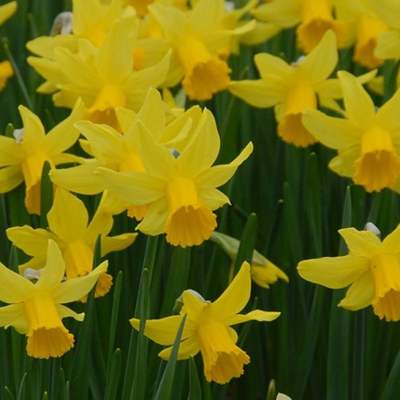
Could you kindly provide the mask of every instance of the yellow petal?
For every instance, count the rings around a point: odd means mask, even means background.
[[[0,167],[3,167],[11,165],[16,165],[20,164],[23,160],[25,155],[23,149],[17,144],[16,140],[5,136],[0,136]]]
[[[350,252],[353,256],[360,257],[371,258],[375,254],[380,251],[381,247],[381,243],[378,237],[372,232],[368,230],[363,231],[359,231],[354,228],[345,228],[339,230],[340,235],[343,237],[348,247]]]
[[[215,188],[220,186],[227,182],[234,174],[239,166],[249,157],[254,147],[251,141],[234,160],[230,164],[214,166],[199,175],[196,179],[196,185],[200,188]]]
[[[325,286],[334,289],[346,287],[359,278],[363,273],[369,269],[369,259],[363,257],[341,256],[339,257],[326,257],[315,259],[301,261],[297,268],[299,275],[305,280]]]
[[[146,321],[144,334],[152,340],[158,344],[167,346],[173,344],[175,339],[181,322],[183,317],[182,314],[178,316],[173,316],[160,319],[148,320]],[[187,326],[187,320],[182,334],[182,340],[186,339],[189,336],[193,333]],[[140,320],[133,318],[129,320],[131,324],[136,330],[139,330],[140,324]]]
[[[51,231],[61,239],[66,242],[72,242],[84,236],[88,223],[88,214],[84,203],[65,189],[58,187],[55,193],[53,205],[48,215],[48,221]]]
[[[1,25],[5,22],[16,12],[17,8],[17,2],[15,1],[11,1],[13,2],[10,2],[1,6],[0,7],[0,25]]]
[[[19,303],[30,297],[34,292],[34,286],[32,282],[7,268],[0,262],[0,301],[7,303]]]
[[[103,256],[111,252],[125,249],[131,245],[135,240],[137,236],[137,233],[126,233],[115,236],[111,237],[107,236],[102,238],[101,245],[101,250]]]
[[[94,286],[99,276],[106,272],[108,265],[108,261],[104,261],[90,273],[84,276],[70,279],[61,283],[53,292],[53,298],[56,303],[67,303],[78,300],[87,295]]]
[[[350,287],[347,292],[345,297],[339,304],[339,306],[350,310],[355,311],[369,306],[372,302],[375,296],[375,290],[371,274],[369,270],[368,270],[357,279]]]
[[[146,234],[151,235],[156,235],[164,233],[165,227],[166,222],[168,217],[168,206],[167,202],[164,197],[160,199],[155,201],[151,204],[142,221],[137,227],[138,230]]]
[[[20,185],[24,180],[21,168],[19,165],[15,166],[5,167],[0,169],[0,193],[6,193],[10,191]]]
[[[280,316],[281,312],[270,312],[259,310],[254,310],[245,315],[239,314],[233,315],[228,317],[223,320],[224,324],[229,325],[229,326],[238,324],[252,320],[263,321],[272,321],[276,319]]]
[[[45,131],[43,127],[42,123],[38,117],[27,108],[21,105],[18,108],[23,122],[24,130],[24,135],[21,144],[24,149],[27,153],[31,153],[35,151],[42,151],[43,142],[45,137]]]
[[[271,79],[271,75],[276,75],[277,77],[281,77],[282,81],[283,81],[293,74],[294,68],[286,62],[281,58],[267,53],[259,53],[254,56],[254,61],[261,77],[267,80]]]
[[[190,358],[191,356],[195,356],[200,350],[198,342],[195,335],[182,341],[179,346],[177,358],[178,360],[182,360]],[[163,350],[158,354],[162,359],[167,360],[170,358],[172,350],[172,346]]]
[[[228,287],[220,297],[216,301],[212,303],[213,315],[220,320],[224,320],[228,317],[238,313],[245,307],[249,300],[251,289],[251,282],[250,265],[246,262],[244,262],[239,271]]]
[[[27,333],[27,330],[23,329],[23,325],[26,325],[25,328],[27,328],[25,314],[24,313],[24,307],[22,303],[13,304],[6,306],[0,307],[0,326],[6,328],[12,326],[16,328],[19,333]],[[25,321],[22,324],[21,321]]]

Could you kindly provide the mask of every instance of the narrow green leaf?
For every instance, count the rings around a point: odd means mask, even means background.
[[[119,271],[115,280],[113,287],[113,296],[111,316],[110,327],[110,333],[108,347],[107,368],[108,366],[107,374],[110,374],[109,368],[110,368],[112,359],[115,355],[113,352],[118,321],[118,315],[121,297],[122,281],[122,271]]]
[[[52,206],[53,200],[53,185],[50,179],[49,173],[51,169],[50,163],[46,161],[43,166],[42,173],[41,181],[40,208],[40,227],[44,229],[48,229],[47,215],[50,210]]]
[[[192,355],[189,359],[189,391],[188,400],[202,400],[202,395],[200,382],[195,362],[193,357]]]
[[[187,315],[185,314],[183,317],[176,336],[173,346],[170,358],[168,362],[154,398],[154,400],[167,400],[174,399],[174,395],[172,391],[174,377],[177,358],[178,352],[183,330]]]
[[[106,390],[104,400],[113,400],[117,398],[117,394],[120,377],[121,365],[121,350],[117,348],[113,355],[111,360],[109,362],[109,366],[107,379]]]
[[[4,392],[7,400],[15,400],[15,397],[14,396],[7,386],[4,387]]]

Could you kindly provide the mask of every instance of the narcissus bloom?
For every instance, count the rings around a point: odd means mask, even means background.
[[[178,352],[178,360],[186,359],[201,352],[204,365],[204,373],[208,382],[214,381],[220,384],[228,383],[233,377],[238,377],[243,374],[243,366],[251,361],[249,356],[235,344],[238,338],[237,332],[230,326],[252,320],[263,321],[273,321],[281,314],[277,312],[267,312],[255,309],[247,314],[239,314],[249,301],[251,288],[250,266],[246,261],[225,292],[214,302],[206,301],[199,295],[190,290],[184,291],[182,296],[183,306],[179,315],[146,321],[144,334],[157,343],[166,346],[171,346],[174,342],[177,331],[184,315],[187,315]],[[168,347],[160,352],[159,356],[164,359],[169,359],[173,347]],[[130,321],[134,328],[138,330],[140,326],[140,319],[131,319]]]
[[[220,141],[214,118],[211,112],[205,109],[190,142],[180,153],[170,149],[164,145],[158,144],[152,134],[138,121],[141,145],[140,155],[146,172],[117,172],[104,168],[98,168],[97,172],[104,181],[106,188],[116,196],[127,203],[135,205],[150,205],[142,221],[136,228],[149,235],[167,234],[166,238],[169,243],[183,247],[201,244],[205,240],[209,238],[217,225],[214,210],[229,202],[228,197],[216,189],[228,181],[232,177],[239,165],[247,159],[252,151],[253,146],[250,142],[237,158],[227,165],[212,166],[219,153]]]
[[[346,45],[347,33],[347,27],[344,21],[340,21],[334,18],[335,1],[327,0],[280,0],[270,2],[260,6],[252,12],[255,17],[261,21],[272,23],[285,28],[290,28],[297,25],[296,31],[297,43],[306,54],[312,51],[321,40],[328,30],[333,30],[337,39],[337,45],[340,49]]]
[[[44,263],[46,258],[48,242],[49,238],[58,244],[65,262],[66,274],[66,280],[87,275],[92,270],[95,246],[97,238],[101,236],[101,251],[103,256],[110,252],[124,249],[134,242],[137,233],[126,233],[111,237],[107,236],[111,231],[113,224],[112,216],[108,212],[104,212],[101,203],[90,223],[86,208],[83,202],[64,189],[57,187],[53,205],[47,216],[49,226],[48,229],[34,229],[26,225],[22,227],[14,227],[7,229],[7,236],[15,245],[34,258],[20,266],[22,272],[27,268],[39,269]],[[99,278],[96,288],[95,297],[102,296],[108,292],[112,283],[112,276],[108,274],[103,274]]]
[[[90,195],[100,193],[106,189],[103,181],[94,171],[99,167],[105,167],[120,172],[129,172],[145,171],[139,151],[140,137],[137,125],[139,119],[153,136],[157,142],[181,150],[190,140],[191,134],[195,129],[201,116],[201,109],[197,106],[192,107],[173,120],[169,122],[168,107],[162,100],[160,93],[155,89],[151,87],[140,110],[137,114],[129,109],[116,109],[117,121],[121,128],[121,133],[106,125],[95,124],[89,121],[78,122],[76,126],[88,142],[81,141],[85,148],[94,158],[85,162],[81,165],[52,172],[49,176],[55,184],[77,193]],[[128,215],[140,221],[149,207],[145,206],[133,206],[116,199],[120,204],[117,208],[121,212],[127,208]],[[108,195],[109,200],[112,195]]]
[[[381,33],[377,39],[377,44],[375,52],[375,56],[384,59],[400,59],[400,21],[398,17],[400,10],[400,3],[392,0],[368,0],[367,4],[371,7],[376,14],[389,28],[387,31]]]
[[[376,111],[373,101],[354,76],[344,71],[340,71],[338,75],[342,86],[346,115],[345,119],[330,117],[316,110],[305,110],[303,118],[303,123],[310,132],[323,144],[338,151],[338,155],[330,161],[329,167],[339,175],[352,178],[355,183],[364,187],[367,192],[379,191],[385,188],[399,188],[400,168],[400,116],[398,112],[400,105],[400,92],[398,92],[380,108]]]
[[[176,85],[183,77],[182,84],[189,98],[197,100],[210,100],[214,94],[227,88],[229,82],[231,70],[225,60],[227,56],[226,49],[230,49],[232,38],[253,29],[253,24],[249,23],[234,29],[221,29],[226,13],[224,0],[199,0],[188,13],[172,5],[155,4],[149,5],[149,13],[161,27],[163,37],[167,39],[173,51],[168,81],[171,86]],[[219,57],[219,50],[224,53],[224,60]]]
[[[345,256],[330,257],[301,261],[298,266],[299,275],[307,280],[333,289],[344,288],[350,285],[345,297],[338,305],[350,310],[359,310],[372,304],[374,312],[380,319],[384,318],[388,321],[400,321],[400,226],[399,226],[381,242],[377,235],[370,230],[360,231],[353,228],[347,228],[339,230],[349,249],[349,254]]]
[[[46,134],[43,125],[39,118],[24,106],[18,106],[23,122],[23,128],[14,132],[15,139],[0,135],[0,193],[7,193],[25,181],[26,189],[25,204],[29,213],[40,214],[40,185],[43,167],[47,161],[53,169],[59,164],[77,161],[77,157],[63,152],[68,149],[76,142],[79,136],[79,131],[72,125],[83,118],[84,108],[83,103],[78,100],[70,116],[56,126]]]
[[[315,137],[302,125],[301,118],[302,112],[306,109],[316,109],[318,102],[322,106],[335,109],[339,108],[333,99],[341,97],[340,86],[338,80],[328,79],[334,70],[338,60],[335,35],[330,30],[315,49],[306,57],[300,59],[297,63],[290,65],[280,58],[267,53],[260,53],[254,56],[254,60],[261,77],[260,79],[252,80],[232,81],[229,86],[229,91],[253,106],[263,108],[275,106],[276,117],[278,121],[278,134],[284,141],[300,147],[306,147],[316,142]]]
[[[105,273],[107,268],[107,261],[105,261],[94,270],[86,276],[64,281],[65,265],[60,251],[56,243],[50,240],[48,246],[47,261],[36,283],[12,271],[0,263],[0,300],[8,305],[0,308],[0,326],[6,327],[13,326],[19,333],[27,335],[27,354],[33,357],[40,358],[60,357],[74,346],[74,336],[63,326],[62,319],[66,317],[72,317],[79,321],[84,320],[84,313],[78,314],[61,304],[73,302],[86,295],[95,284],[99,276]]]
[[[254,249],[251,264],[251,277],[254,282],[261,287],[265,288],[269,288],[269,285],[275,283],[279,278],[287,282],[289,281],[288,276],[274,264],[257,251]],[[234,238],[219,232],[213,232],[210,240],[220,245],[222,249],[226,252],[231,259],[233,263],[235,262],[239,248],[240,242]]]

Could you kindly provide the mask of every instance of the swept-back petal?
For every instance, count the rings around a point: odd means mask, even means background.
[[[60,187],[58,187],[55,193],[53,205],[47,216],[50,230],[61,239],[68,243],[74,241],[83,237],[88,224],[88,214],[84,203],[79,199],[68,191]]]
[[[280,316],[281,312],[270,312],[259,310],[254,310],[245,315],[239,314],[229,316],[222,321],[225,324],[230,326],[245,322],[252,320],[263,321],[272,321],[276,319]]]
[[[363,273],[369,269],[369,259],[362,257],[354,257],[347,255],[348,256],[332,257],[326,257],[301,261],[297,268],[299,275],[305,280],[325,286],[334,289],[346,287],[359,278]]]
[[[129,172],[125,173],[119,173],[106,168],[98,168],[96,172],[103,182],[105,187],[118,198],[130,204],[139,205],[143,205],[151,203],[164,196],[164,181],[158,178],[152,177],[145,173],[138,172],[134,173]]]
[[[329,77],[334,70],[338,61],[338,54],[336,44],[336,35],[332,30],[328,30],[317,46],[301,61],[297,67],[297,72],[308,81],[316,85]]]
[[[76,103],[70,115],[50,131],[48,133],[45,138],[45,148],[47,156],[52,156],[63,152],[70,148],[78,140],[79,134],[79,130],[72,125],[77,121],[83,119],[84,111],[85,107],[81,99],[79,98]]]
[[[20,185],[24,180],[20,164],[15,166],[5,167],[0,169],[0,193],[5,193],[10,191]]]
[[[363,231],[359,231],[352,227],[350,228],[339,229],[339,234],[343,237],[350,252],[353,256],[360,257],[370,258],[374,255],[381,250],[381,243],[377,235],[372,232],[368,230]]]
[[[220,149],[220,140],[214,117],[209,110],[205,109],[196,130],[193,134],[194,138],[177,160],[177,166],[182,176],[190,177],[194,177],[198,174],[209,169],[217,157]]]
[[[187,359],[191,356],[195,356],[200,350],[198,342],[195,336],[192,336],[181,342],[179,346],[177,358],[178,360],[182,360]],[[172,350],[172,346],[161,351],[158,355],[163,359],[167,360],[170,358]]]
[[[55,235],[47,230],[43,229],[34,229],[27,225],[25,225],[21,227],[12,227],[7,229],[6,232],[8,239],[14,243],[17,247],[21,249],[27,254],[31,256],[36,256],[46,254],[49,239],[55,240]]]
[[[215,188],[220,186],[227,182],[233,175],[236,171],[239,166],[249,157],[253,150],[253,145],[251,141],[234,160],[230,164],[214,166],[197,176],[195,180],[196,184],[199,188]]]
[[[268,80],[264,79],[235,81],[230,82],[228,89],[231,93],[243,100],[254,107],[265,108],[271,107],[285,100],[287,93],[283,80],[272,78]]]
[[[21,164],[25,156],[24,151],[16,142],[16,140],[5,136],[0,136],[0,167],[12,165],[16,165]]]
[[[56,308],[61,319],[68,317],[71,317],[79,321],[83,321],[84,319],[85,314],[83,313],[79,313],[79,314],[67,307],[61,304],[55,304]]]
[[[354,173],[355,173],[354,164],[358,158],[360,154],[360,146],[353,146],[339,151],[339,155],[335,157],[331,160],[328,167],[341,176],[348,177],[353,177]]]
[[[96,169],[101,166],[101,162],[96,159],[94,159],[81,165],[65,169],[52,169],[49,174],[50,178],[54,184],[77,193],[83,194],[92,195],[102,192],[104,189],[104,185],[99,176],[95,174]]]
[[[113,218],[111,213],[107,210],[103,210],[101,204],[96,211],[96,212],[88,226],[83,236],[83,240],[88,244],[93,244],[96,242],[98,235],[107,235],[111,231],[113,224]]]
[[[339,71],[338,74],[343,90],[344,100],[347,117],[354,125],[362,128],[368,130],[375,125],[376,117],[374,104],[371,98],[356,78],[356,77],[345,71]]]
[[[302,122],[306,129],[319,141],[326,146],[335,149],[339,149],[360,144],[361,138],[363,132],[358,128],[351,124],[351,122],[347,120],[328,116],[318,110],[308,109],[303,112],[302,118]]]
[[[206,0],[202,0],[197,3],[188,16],[187,25],[192,33],[196,35],[202,36],[216,30],[226,12],[224,6],[224,1]]]
[[[218,208],[223,206],[225,204],[230,204],[230,201],[228,197],[223,193],[217,189],[213,188],[209,188],[203,189],[200,188],[198,191],[198,196],[203,200],[205,204],[209,206],[211,210],[214,210]]]
[[[177,7],[172,6],[168,7],[162,4],[157,3],[149,5],[148,9],[150,14],[154,17],[161,26],[164,35],[166,39],[174,41],[184,36],[185,31],[185,27],[187,19],[185,13]]]
[[[135,240],[137,236],[137,233],[126,233],[115,236],[111,237],[106,236],[102,238],[101,245],[101,250],[103,256],[110,252],[122,250],[126,248],[132,244]]]
[[[172,345],[175,339],[181,322],[183,317],[182,315],[177,315],[164,318],[147,320],[145,326],[144,334],[152,340],[157,343],[163,345]],[[186,320],[182,336],[182,340],[186,339],[194,333],[193,329],[193,325],[191,330],[187,321]],[[140,320],[133,317],[130,321],[131,325],[137,330],[139,330],[140,324]]]
[[[55,303],[67,303],[78,300],[87,295],[96,283],[99,276],[106,272],[108,265],[107,259],[87,275],[75,278],[69,279],[61,283],[58,287],[53,290],[53,299]]]
[[[250,265],[246,262],[244,262],[239,271],[228,287],[216,301],[212,303],[213,316],[219,320],[223,320],[241,311],[249,301],[251,289],[251,282]]]
[[[282,78],[282,80],[286,80],[289,75],[293,74],[294,70],[290,65],[281,58],[272,55],[268,53],[259,53],[254,56],[254,61],[259,73],[262,78],[267,79],[271,79],[271,75],[275,75]]]
[[[153,235],[157,235],[165,232],[165,227],[168,216],[168,206],[167,201],[163,198],[153,202],[148,210],[145,215],[141,223],[137,227],[138,230],[146,234]]]
[[[42,150],[43,141],[45,137],[45,131],[41,121],[36,115],[23,105],[20,105],[18,108],[23,122],[24,130],[24,135],[21,144],[25,151],[25,152],[29,153],[36,150]]]
[[[169,149],[163,145],[158,144],[153,136],[139,120],[137,126],[140,137],[141,144],[140,153],[142,160],[144,166],[149,175],[163,179],[173,175],[175,170],[175,158]]]
[[[24,313],[24,307],[22,303],[17,304],[13,304],[6,306],[0,308],[0,327],[7,327],[12,326],[17,327],[21,325],[20,320],[26,321]],[[19,333],[27,333],[22,331],[17,329]],[[26,326],[26,322],[22,324]]]
[[[15,12],[17,8],[17,1],[12,1],[8,3],[1,6],[0,7],[0,25],[1,25],[9,19]]]
[[[0,300],[5,303],[17,303],[25,301],[28,298],[34,293],[34,284],[25,278],[9,269],[0,262]]]
[[[400,120],[397,116],[398,111],[400,108],[400,91],[396,91],[394,95],[378,109],[377,114],[377,122],[379,126],[391,133],[392,133],[394,141],[398,146],[400,143]]]
[[[38,281],[35,286],[35,290],[38,291],[52,292],[60,283],[64,277],[65,271],[65,263],[62,256],[61,252],[57,244],[53,240],[49,240],[47,250],[47,260],[45,268],[43,269],[40,277]]]
[[[400,254],[400,225],[398,225],[396,229],[393,231],[387,236],[385,238],[382,243],[382,245],[386,252],[396,254]]]
[[[375,296],[375,289],[374,284],[371,273],[367,271],[357,279],[350,287],[347,292],[345,297],[339,304],[339,306],[347,309],[355,311],[369,306],[372,302]]]

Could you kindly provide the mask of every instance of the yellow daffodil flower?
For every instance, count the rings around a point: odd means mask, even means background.
[[[340,302],[338,306],[351,310],[359,310],[372,304],[374,312],[380,319],[384,318],[388,321],[400,321],[400,225],[381,242],[377,235],[370,230],[360,231],[353,228],[347,228],[339,230],[349,249],[349,254],[345,256],[330,257],[301,261],[298,266],[298,271],[301,277],[309,281],[334,289],[343,288],[350,286],[344,299]]]
[[[261,5],[251,12],[258,20],[275,24],[284,28],[291,28],[297,26],[296,31],[297,42],[300,48],[306,53],[311,52],[318,44],[328,30],[332,30],[335,34],[338,48],[342,48],[346,45],[347,35],[347,27],[345,22],[335,19],[334,15],[334,11],[336,7],[335,1],[327,0],[280,0]]]
[[[201,100],[211,99],[214,94],[227,88],[231,71],[225,60],[219,57],[219,51],[226,53],[226,49],[230,48],[231,40],[234,35],[243,33],[253,28],[249,24],[233,29],[220,29],[226,14],[224,0],[201,0],[196,2],[190,11],[186,12],[174,6],[155,3],[149,6],[149,15],[157,21],[161,28],[163,36],[168,40],[173,51],[169,76],[168,84],[172,86],[178,84],[183,76],[182,85],[190,99]]]
[[[377,44],[375,52],[375,56],[382,59],[400,59],[400,21],[398,17],[400,10],[400,2],[389,0],[368,0],[368,4],[373,10],[381,21],[388,26],[388,30],[381,33],[377,39]]]
[[[102,45],[98,48],[88,41],[83,39],[78,41],[78,50],[74,53],[67,48],[59,46],[54,51],[54,60],[45,58],[29,57],[28,62],[38,72],[51,82],[51,87],[58,91],[52,96],[56,106],[70,108],[78,97],[82,98],[86,107],[85,119],[98,123],[103,123],[119,129],[115,114],[115,108],[127,108],[135,111],[139,110],[150,87],[158,87],[164,82],[169,66],[170,54],[165,55],[163,59],[156,64],[139,70],[134,69],[135,61],[133,49],[137,31],[137,24],[136,17],[132,16],[117,20],[110,29]]]
[[[251,276],[253,281],[259,286],[265,288],[269,288],[270,284],[275,283],[279,278],[288,283],[289,280],[288,276],[274,264],[263,256],[258,251],[254,250],[253,252],[251,266]],[[214,231],[210,239],[212,241],[220,245],[221,247],[228,255],[234,264],[239,248],[240,242],[236,239],[227,235]]]
[[[60,357],[74,346],[74,336],[63,326],[62,319],[66,317],[72,317],[79,321],[84,320],[84,313],[78,314],[61,304],[78,300],[89,292],[95,284],[99,276],[105,273],[107,269],[107,260],[90,273],[82,277],[64,281],[65,265],[59,249],[55,242],[50,240],[48,244],[47,261],[36,283],[10,270],[0,263],[0,301],[9,304],[0,308],[0,326],[6,327],[13,326],[19,333],[27,335],[27,354],[33,357],[40,358]]]
[[[166,240],[173,245],[187,246],[198,245],[209,238],[217,225],[216,216],[212,211],[229,202],[228,197],[216,189],[228,181],[232,177],[239,165],[247,159],[252,151],[253,146],[250,142],[237,158],[227,165],[212,166],[218,154],[220,146],[220,141],[214,118],[211,112],[205,108],[191,141],[180,154],[163,145],[158,144],[153,136],[139,120],[138,124],[141,144],[140,154],[142,162],[145,168],[145,172],[117,172],[104,168],[98,168],[97,172],[103,180],[108,190],[127,203],[135,205],[150,205],[142,221],[137,227],[141,232],[151,235],[167,234]]]
[[[17,9],[17,1],[13,1],[6,4],[0,6],[0,25],[4,24],[7,20],[13,16]]]
[[[276,116],[278,123],[278,135],[286,142],[301,147],[306,147],[316,142],[315,138],[303,125],[301,120],[302,112],[306,109],[316,109],[318,102],[323,106],[335,109],[339,108],[333,99],[340,97],[339,83],[333,80],[328,80],[336,66],[338,59],[335,36],[332,31],[328,31],[317,47],[307,56],[300,59],[297,63],[290,65],[280,58],[266,53],[260,53],[253,57],[261,78],[257,80],[232,81],[229,86],[229,91],[253,106],[263,108],[275,106]]]
[[[56,242],[61,250],[65,262],[66,280],[87,275],[92,270],[95,246],[97,238],[101,235],[101,252],[103,256],[110,252],[124,249],[134,242],[137,233],[127,233],[111,237],[107,236],[112,228],[113,220],[109,213],[103,211],[101,203],[90,223],[87,210],[83,202],[64,189],[57,187],[53,205],[47,216],[49,229],[34,229],[28,226],[8,228],[6,232],[8,237],[17,247],[22,249],[27,254],[33,257],[30,261],[20,266],[22,272],[28,268],[38,269],[44,262],[46,257],[48,241],[50,239]],[[108,274],[102,274],[99,278],[96,288],[95,297],[102,296],[108,292],[112,283],[112,276]]]
[[[348,44],[354,44],[353,60],[365,67],[371,69],[379,67],[383,64],[384,60],[375,56],[375,52],[377,45],[377,41],[381,33],[387,31],[388,27],[366,3],[365,1],[359,0],[354,0],[347,5],[349,6],[339,8],[340,14],[340,19],[348,21],[348,22],[351,27],[349,37]]]
[[[246,305],[250,298],[251,285],[250,268],[249,264],[245,262],[225,292],[214,302],[205,301],[200,295],[195,295],[193,291],[189,290],[184,291],[182,296],[183,306],[179,315],[159,319],[147,320],[145,326],[144,334],[157,343],[166,346],[171,346],[174,342],[177,331],[184,315],[187,315],[178,352],[178,360],[186,359],[200,351],[203,359],[205,376],[208,382],[214,381],[220,384],[228,383],[233,377],[238,377],[243,374],[243,366],[251,361],[249,356],[235,344],[238,338],[237,332],[230,326],[252,320],[263,321],[273,321],[281,314],[277,312],[267,312],[255,309],[247,314],[238,314]],[[159,356],[164,359],[169,359],[172,347],[168,347],[160,352]],[[131,319],[130,321],[134,328],[138,330],[140,325],[140,319]]]
[[[0,135],[0,193],[7,193],[25,181],[26,189],[25,204],[29,213],[40,214],[40,186],[43,167],[45,162],[49,162],[52,168],[60,164],[76,161],[77,157],[63,153],[75,143],[79,136],[79,131],[72,125],[83,118],[84,109],[82,101],[77,102],[70,116],[56,126],[46,134],[43,126],[39,118],[24,106],[19,106],[19,110],[23,123],[23,128],[14,132],[15,139]]]
[[[339,175],[352,178],[355,183],[364,187],[367,192],[379,191],[385,188],[394,188],[400,177],[400,119],[397,111],[400,106],[400,93],[398,92],[377,111],[375,107],[373,101],[354,76],[341,70],[338,74],[343,89],[346,114],[346,119],[329,117],[316,110],[305,110],[303,118],[303,123],[310,132],[323,144],[338,151],[338,155],[330,161],[329,167]]]
[[[159,92],[151,87],[142,106],[137,114],[127,109],[116,109],[116,116],[123,134],[108,126],[95,124],[89,121],[81,121],[76,125],[88,142],[85,147],[95,158],[75,167],[54,171],[50,175],[52,180],[55,184],[77,193],[90,195],[100,193],[106,189],[103,181],[95,172],[98,167],[104,167],[120,172],[129,172],[145,171],[139,151],[139,132],[137,125],[139,120],[149,131],[157,142],[172,147],[181,151],[191,138],[191,133],[196,127],[201,116],[201,111],[199,107],[195,106],[186,111],[172,121],[168,121],[169,117],[169,109],[162,100]],[[129,205],[119,200],[120,205],[115,208],[117,214],[127,208],[129,216],[134,217],[138,220],[142,219],[148,209],[148,205],[140,206]]]

